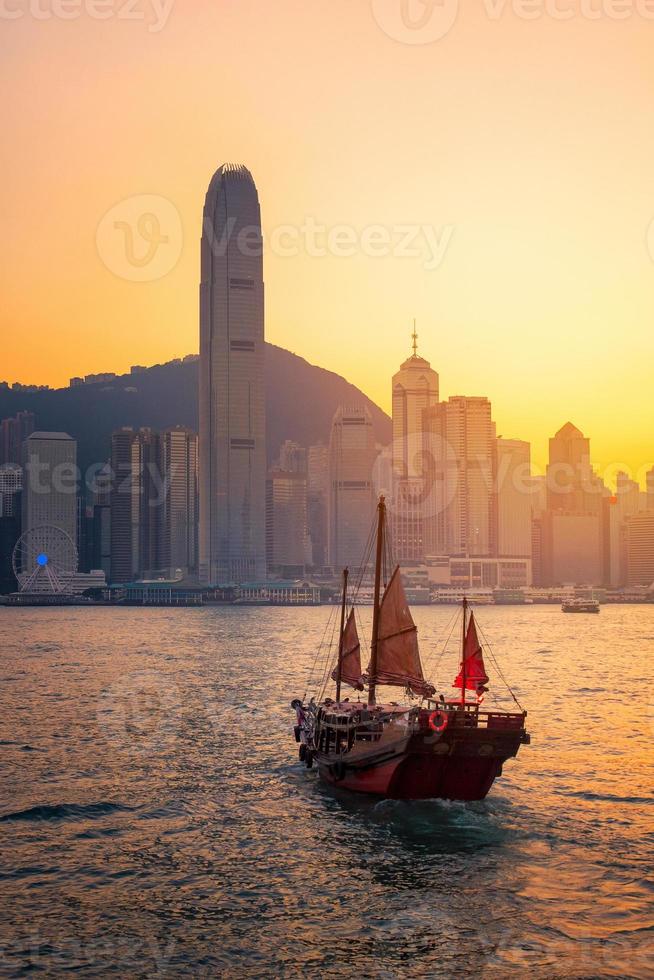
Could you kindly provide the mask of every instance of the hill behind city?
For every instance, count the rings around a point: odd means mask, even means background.
[[[24,410],[35,412],[37,429],[67,432],[78,441],[78,463],[83,470],[109,458],[111,432],[121,426],[164,428],[179,424],[198,430],[198,361],[153,366],[140,373],[120,376],[106,383],[88,384],[70,388],[39,391],[20,391],[0,389],[0,419]],[[275,459],[283,440],[291,439],[304,446],[328,441],[333,414],[340,405],[366,405],[371,412],[376,439],[381,445],[391,442],[391,423],[389,417],[356,387],[337,374],[310,364],[302,358],[275,345],[266,344],[267,437],[267,452],[269,464]]]

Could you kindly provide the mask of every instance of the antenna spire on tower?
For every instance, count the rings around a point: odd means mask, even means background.
[[[418,335],[416,329],[416,321],[414,318],[413,325],[413,332],[412,336],[413,344],[413,356],[416,357],[417,355],[417,347]]]

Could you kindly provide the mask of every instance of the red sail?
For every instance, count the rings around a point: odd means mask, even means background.
[[[424,680],[418,646],[417,629],[411,615],[402,583],[398,565],[395,571],[381,601],[379,616],[379,635],[377,649],[377,668],[375,680],[376,685],[387,685],[410,688],[415,694],[430,698],[435,692],[435,688]]]
[[[460,671],[454,682],[453,687],[461,689],[463,685],[463,669],[465,661],[465,688],[480,694],[484,691],[489,679],[486,673],[481,646],[479,642],[473,612],[471,615],[465,641],[462,661]]]
[[[343,647],[341,669],[341,681],[359,691],[364,691],[364,686],[361,668],[360,651],[360,643],[356,625],[354,609],[351,609],[343,634]],[[337,667],[331,675],[333,680],[337,680]]]

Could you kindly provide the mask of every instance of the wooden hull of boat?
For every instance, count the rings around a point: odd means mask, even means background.
[[[517,754],[520,744],[527,739],[519,733],[497,734],[482,730],[469,730],[462,734],[446,734],[437,740],[430,736],[415,735],[398,746],[390,755],[387,748],[382,758],[376,758],[376,752],[349,761],[346,756],[337,757],[318,754],[316,758],[321,778],[327,783],[350,791],[369,794],[392,799],[443,799],[457,801],[477,801],[486,797],[496,778],[501,775],[504,762]]]

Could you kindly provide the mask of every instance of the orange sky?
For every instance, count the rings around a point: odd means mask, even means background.
[[[267,338],[345,376],[389,409],[391,374],[410,349],[411,320],[417,316],[421,351],[441,374],[442,394],[485,394],[492,400],[499,433],[533,441],[536,460],[544,460],[547,438],[569,418],[590,436],[597,465],[623,463],[634,469],[654,461],[653,357],[654,263],[648,251],[648,228],[654,216],[654,131],[650,125],[654,90],[654,19],[645,19],[641,0],[548,0],[539,19],[525,19],[516,1],[484,0],[462,4],[448,34],[430,43],[414,43],[456,10],[455,0],[407,0],[410,17],[425,15],[426,29],[402,27],[401,0],[176,0],[165,21],[166,0],[139,0],[128,21],[122,0],[103,0],[101,21],[91,0],[1,0],[2,155],[0,288],[3,335],[0,377],[61,386],[73,375],[157,362],[197,350],[197,293],[201,210],[206,186],[215,168],[227,159],[248,164],[259,186],[266,236]],[[117,250],[127,233],[113,222],[137,220],[139,209],[154,214],[168,240],[152,267],[130,264]],[[302,228],[308,220],[354,237],[350,255],[308,255]],[[435,269],[424,232],[414,233],[415,256],[392,254],[402,227],[431,229],[432,241],[448,246]],[[363,243],[376,225],[392,240],[383,257]],[[295,229],[295,248],[290,250],[282,225]],[[569,8],[578,11],[567,21],[551,13]],[[104,219],[114,204],[136,198]]]

